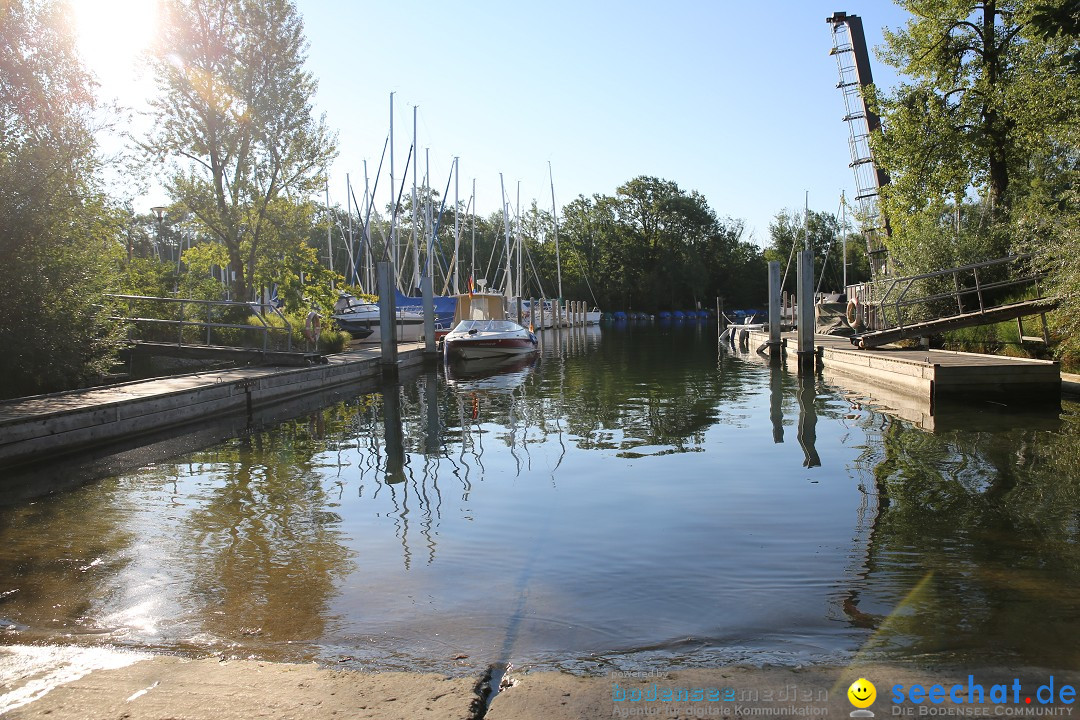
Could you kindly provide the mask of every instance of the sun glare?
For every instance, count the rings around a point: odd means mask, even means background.
[[[137,101],[144,95],[142,86],[147,76],[144,51],[148,49],[156,31],[157,3],[153,0],[69,0],[74,15],[79,51],[86,66],[97,78],[101,86],[102,94],[125,101]]]

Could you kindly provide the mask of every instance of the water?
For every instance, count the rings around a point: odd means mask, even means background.
[[[977,406],[952,417],[956,429],[927,433],[855,400],[820,379],[802,379],[750,357],[717,352],[715,328],[693,325],[605,328],[547,344],[539,361],[470,373],[421,373],[394,390],[345,394],[316,409],[198,449],[177,439],[138,465],[65,492],[0,508],[0,642],[110,644],[154,650],[331,662],[350,667],[452,671],[500,663],[581,671],[732,662],[843,663],[859,657],[897,662],[1016,663],[1075,669],[1080,659],[1074,640],[1080,627],[1080,428],[1075,404],[1036,423]]]

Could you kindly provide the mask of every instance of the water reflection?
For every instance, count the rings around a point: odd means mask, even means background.
[[[846,397],[823,380],[788,373],[782,366],[716,353],[716,335],[698,323],[662,327],[630,324],[617,332],[581,331],[547,334],[537,361],[432,370],[377,392],[357,393],[299,417],[65,494],[0,510],[0,616],[16,626],[4,639],[53,638],[58,629],[100,634],[107,641],[296,659],[347,657],[364,666],[452,668],[461,653],[478,666],[504,660],[586,668],[678,663],[847,661],[860,650],[887,660],[952,660],[1001,656],[1012,662],[1076,665],[1071,639],[1080,628],[1080,434],[1076,406],[1067,406],[1062,427],[923,430]]]
[[[799,388],[798,393],[799,416],[798,425],[798,441],[804,453],[803,467],[811,468],[822,466],[816,447],[816,437],[817,413],[815,405],[817,400],[817,378],[812,374],[807,373],[798,375]]]

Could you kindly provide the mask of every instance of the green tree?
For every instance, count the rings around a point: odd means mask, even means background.
[[[892,94],[875,98],[885,129],[873,139],[876,158],[893,179],[883,191],[883,206],[895,233],[890,248],[914,271],[929,257],[960,255],[964,263],[1005,253],[1013,237],[1011,209],[1027,203],[1033,194],[1048,198],[1058,195],[1068,183],[1061,173],[1063,156],[1075,159],[1075,148],[1067,143],[1080,101],[1076,76],[1063,60],[1076,41],[1055,20],[1068,15],[1069,0],[896,0],[913,16],[904,28],[886,32],[881,58],[908,77]],[[957,252],[928,252],[933,246],[956,246]]]
[[[314,211],[309,199],[324,187],[326,167],[335,154],[335,139],[322,118],[313,117],[312,99],[318,83],[303,67],[307,48],[302,21],[291,0],[165,0],[161,35],[154,63],[161,95],[153,102],[156,127],[146,146],[170,164],[167,186],[177,202],[193,214],[209,236],[224,247],[231,274],[233,299],[249,298],[276,265],[264,259],[288,255],[303,244],[311,229],[298,221],[302,216],[310,221]]]
[[[0,318],[0,377],[0,396],[6,397],[66,389],[92,380],[107,368],[117,341],[101,296],[109,289],[125,251],[121,216],[108,206],[97,177],[99,162],[95,156],[92,81],[78,61],[65,3],[49,0],[11,0],[0,5]]]

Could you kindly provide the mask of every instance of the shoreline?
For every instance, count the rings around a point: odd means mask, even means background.
[[[829,666],[764,667],[724,666],[709,668],[611,672],[587,677],[560,671],[509,672],[501,679],[499,692],[487,703],[491,670],[458,677],[419,672],[370,672],[255,660],[186,659],[174,656],[67,646],[0,646],[0,716],[8,719],[47,718],[51,720],[146,719],[225,720],[260,717],[287,718],[408,718],[508,720],[616,717],[847,717],[853,709],[846,688],[858,678],[868,678],[878,687],[872,709],[877,717],[962,716],[1000,717],[1079,716],[1064,688],[1075,687],[1076,679],[1067,671],[1028,667],[937,668],[875,663]],[[917,686],[930,690],[938,684],[965,703],[933,703],[915,694]],[[989,702],[991,693],[1005,692],[1008,702]],[[976,690],[985,702],[966,702],[966,693],[976,700]],[[1053,702],[1043,704],[1050,683]],[[906,697],[904,703],[893,702],[898,691]]]

